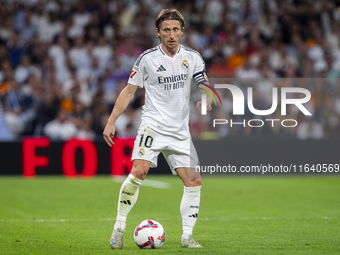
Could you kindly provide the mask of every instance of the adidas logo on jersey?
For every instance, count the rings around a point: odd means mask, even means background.
[[[198,213],[194,214],[187,216],[190,217],[197,218],[198,217]]]
[[[166,71],[166,70],[163,66],[162,64],[157,70],[157,72]]]

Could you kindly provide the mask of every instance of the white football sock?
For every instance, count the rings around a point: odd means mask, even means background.
[[[190,235],[192,235],[193,228],[196,222],[198,215],[200,200],[200,192],[201,186],[197,186],[195,187],[184,187],[184,191],[182,199],[180,206],[180,210],[182,217],[182,224],[183,228],[182,239],[186,239]]]
[[[114,228],[115,229],[122,228],[120,229],[124,230],[126,226],[126,219],[128,214],[136,202],[138,197],[139,189],[140,184],[141,185],[142,181],[136,177],[131,174],[130,173],[122,185],[120,190],[119,197],[117,214],[116,221]]]

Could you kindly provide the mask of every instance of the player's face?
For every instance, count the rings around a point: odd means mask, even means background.
[[[182,29],[178,20],[166,20],[161,23],[160,29],[157,29],[157,33],[160,38],[163,45],[169,49],[174,49],[178,47],[180,38],[183,34],[184,28]]]

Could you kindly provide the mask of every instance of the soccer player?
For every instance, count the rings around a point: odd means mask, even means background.
[[[157,34],[160,40],[161,44],[142,53],[136,61],[129,78],[127,86],[123,89],[118,98],[103,133],[103,137],[109,146],[113,145],[112,139],[115,133],[114,123],[132,100],[138,87],[145,88],[145,104],[142,111],[141,124],[134,145],[132,156],[133,166],[131,172],[122,185],[120,189],[116,221],[110,241],[111,249],[121,249],[123,245],[123,234],[126,227],[126,217],[138,199],[139,188],[148,173],[150,167],[156,167],[158,154],[162,152],[170,167],[173,174],[177,174],[182,180],[184,184],[184,192],[180,206],[183,227],[181,247],[199,248],[203,247],[193,239],[192,232],[198,215],[200,200],[201,178],[199,174],[193,170],[194,166],[199,165],[198,158],[189,133],[189,106],[190,86],[193,78],[198,86],[202,86],[207,80],[205,73],[205,64],[199,53],[180,44],[179,41],[184,31],[184,18],[177,9],[163,9],[159,14],[155,22]],[[207,111],[211,110],[211,98],[207,98]],[[197,107],[201,109],[201,102],[197,102]]]

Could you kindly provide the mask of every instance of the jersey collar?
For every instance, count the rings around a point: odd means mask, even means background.
[[[159,44],[158,47],[162,54],[169,57],[162,49],[161,46],[161,44]],[[180,51],[182,46],[181,45],[180,43],[179,46],[175,56],[173,57],[171,58],[173,58],[177,55],[178,55]]]

